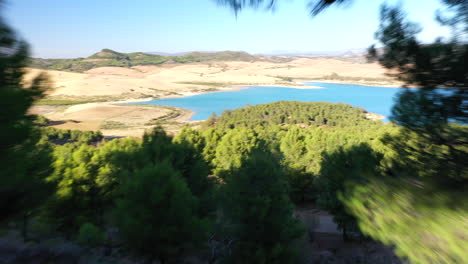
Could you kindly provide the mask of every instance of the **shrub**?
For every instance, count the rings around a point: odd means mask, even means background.
[[[78,242],[81,244],[92,247],[96,247],[102,243],[104,239],[104,235],[100,229],[96,226],[91,223],[86,223],[82,225],[81,226],[79,232],[78,238]]]
[[[48,125],[50,121],[45,117],[41,115],[37,115],[35,120],[34,123],[40,126],[44,126]]]

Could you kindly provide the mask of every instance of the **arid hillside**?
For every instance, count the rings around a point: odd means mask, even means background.
[[[50,99],[64,99],[84,101],[103,101],[155,97],[178,96],[212,91],[242,85],[279,85],[286,86],[297,85],[297,80],[316,80],[368,84],[395,85],[395,82],[384,75],[385,70],[377,64],[356,63],[335,59],[313,58],[299,58],[287,63],[278,63],[261,61],[249,62],[238,61],[194,63],[186,64],[166,64],[158,66],[136,66],[128,68],[120,67],[99,67],[81,73],[46,70],[52,81],[54,89],[49,92]],[[32,69],[29,75],[34,75],[43,70]]]
[[[192,63],[167,63],[160,65],[144,65],[129,67],[97,67],[81,73],[75,72],[34,69],[29,69],[26,82],[41,72],[46,72],[50,79],[52,87],[45,99],[32,109],[33,113],[41,114],[53,121],[56,128],[88,130],[100,130],[107,136],[141,136],[145,130],[157,124],[165,126],[169,131],[176,133],[191,115],[186,110],[152,106],[134,106],[118,105],[116,102],[184,96],[216,91],[226,91],[238,89],[244,86],[253,85],[282,86],[296,88],[312,89],[316,87],[302,85],[304,81],[336,82],[386,86],[398,86],[397,82],[385,76],[385,70],[377,64],[361,63],[347,60],[324,58],[295,58],[287,62],[259,61],[211,61]]]

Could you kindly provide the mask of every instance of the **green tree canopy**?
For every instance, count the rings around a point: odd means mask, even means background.
[[[231,228],[231,234],[235,241],[234,250],[229,259],[233,263],[297,263],[294,241],[302,235],[303,230],[298,220],[293,217],[293,209],[288,194],[288,186],[284,176],[283,170],[279,165],[277,158],[269,152],[264,150],[260,147],[245,155],[239,168],[233,168],[229,173],[223,193],[225,203],[224,212],[227,223]]]
[[[387,179],[364,184],[341,200],[345,205],[345,209],[357,218],[361,230],[375,239],[396,247],[397,253],[415,263],[459,263],[468,257],[462,248],[466,247],[466,203],[465,194],[468,181],[468,175],[465,164],[468,159],[468,135],[466,126],[468,119],[468,0],[442,0],[443,5],[449,12],[438,11],[437,20],[452,29],[453,34],[451,39],[439,39],[431,44],[420,43],[417,38],[420,28],[417,24],[408,21],[401,7],[381,6],[381,22],[375,37],[379,43],[369,49],[369,58],[375,60],[388,69],[390,75],[404,82],[408,86],[417,86],[419,89],[405,89],[396,99],[396,103],[392,111],[391,120],[403,127],[399,135],[386,137],[385,142],[393,151],[385,162],[384,170]],[[237,11],[248,6],[257,6],[265,1],[231,1],[220,1],[226,3]],[[324,1],[316,1],[324,7],[343,1]],[[350,159],[344,159],[334,168],[344,168]],[[331,175],[339,177],[344,173],[339,171]],[[366,173],[359,171],[358,176],[367,177]]]
[[[396,248],[396,252],[399,257],[408,259],[412,263],[418,264],[431,263],[464,263],[468,257],[466,249],[468,247],[467,232],[468,228],[466,220],[468,216],[466,193],[460,192],[442,192],[437,188],[422,188],[407,180],[387,178],[373,181],[365,186],[357,186],[344,201],[345,205],[357,219],[361,230],[366,234],[388,245]],[[454,200],[458,201],[455,205]]]
[[[343,237],[347,240],[347,231],[357,231],[357,225],[355,216],[348,211],[342,202],[348,200],[354,187],[365,185],[370,179],[377,178],[380,174],[379,168],[383,155],[374,151],[366,144],[360,144],[347,149],[341,148],[332,153],[324,153],[320,174],[316,181],[318,194],[317,203],[321,208],[331,213],[338,226],[343,232]]]
[[[205,238],[207,230],[207,221],[197,216],[198,200],[191,192],[181,174],[171,166],[169,162],[162,162],[154,165],[150,164],[127,175],[125,180],[120,188],[120,195],[114,212],[115,220],[123,239],[128,247],[138,253],[151,259],[158,258],[162,264],[172,260],[184,251],[196,246]]]

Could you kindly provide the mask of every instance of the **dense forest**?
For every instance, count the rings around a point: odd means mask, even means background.
[[[286,102],[252,106],[214,115],[198,131],[187,127],[175,137],[168,136],[160,127],[147,132],[143,138],[104,139],[99,132],[62,131],[47,127],[47,120],[27,113],[34,102],[42,98],[49,85],[45,75],[40,75],[25,86],[22,80],[29,62],[28,47],[4,22],[0,21],[0,179],[0,263],[223,263],[331,263],[329,258],[304,259],[303,238],[315,239],[315,230],[300,220],[298,209],[305,205],[312,205],[332,215],[347,244],[383,243],[400,258],[368,259],[366,255],[341,259],[341,263],[465,263],[467,258],[468,179],[467,72],[468,45],[453,40],[426,45],[415,39],[416,30],[398,7],[383,6],[377,39],[385,46],[382,53],[370,51],[370,57],[398,73],[397,78],[422,88],[402,91],[396,99],[389,124],[366,119],[365,110],[342,104]],[[458,16],[439,18],[442,22],[466,33],[468,21],[467,1],[444,0]],[[317,12],[335,1],[320,1],[312,12]],[[239,10],[246,1],[224,0]],[[441,93],[437,87],[451,88]]]
[[[303,203],[318,202],[326,211],[342,204],[335,195],[340,187],[322,177],[325,168],[331,155],[358,148],[356,160],[364,159],[370,166],[378,167],[386,150],[379,138],[388,133],[396,133],[399,129],[393,125],[365,119],[364,110],[343,104],[288,102],[278,102],[237,109],[206,121],[205,128],[197,131],[187,127],[173,139],[160,128],[146,134],[143,139],[128,138],[106,141],[99,133],[61,130],[45,127],[42,118],[33,129],[39,136],[34,147],[42,152],[42,159],[30,169],[49,171],[44,177],[40,202],[33,213],[22,216],[41,230],[46,229],[51,237],[60,235],[84,245],[94,247],[124,245],[128,252],[163,262],[181,261],[181,256],[195,250],[207,250],[205,242],[213,235],[220,241],[237,241],[211,257],[236,263],[251,259],[252,263],[264,262],[295,263],[300,257],[293,243],[304,235],[305,227],[293,215],[293,208]],[[21,227],[25,239],[47,239],[42,232],[34,231],[26,224]],[[346,211],[342,209],[336,212],[337,220],[344,231],[354,220],[353,216],[344,221],[339,218]],[[118,236],[110,238],[105,231],[112,227],[118,228]]]
[[[133,255],[150,261],[156,259],[163,263],[178,263],[195,253],[203,262],[264,263],[297,263],[303,261],[298,243],[306,234],[315,232],[294,216],[294,209],[305,204],[313,204],[332,214],[345,240],[364,239],[362,231],[372,229],[372,225],[359,219],[370,214],[360,205],[371,201],[376,194],[363,187],[378,188],[373,182],[391,178],[401,160],[415,160],[419,158],[416,152],[401,153],[399,147],[391,144],[401,133],[402,129],[394,124],[366,119],[364,110],[343,104],[291,102],[285,101],[247,107],[225,112],[206,121],[202,129],[185,128],[175,137],[168,136],[160,127],[148,132],[142,139],[132,138],[105,140],[100,133],[60,130],[47,127],[42,118],[38,118],[33,129],[37,135],[34,148],[37,153],[28,153],[33,158],[40,153],[41,158],[30,164],[24,164],[26,170],[44,172],[42,182],[29,182],[30,193],[25,194],[16,189],[8,190],[22,199],[17,202],[36,203],[24,214],[17,215],[18,207],[9,209],[9,219],[17,222],[25,239],[36,241],[46,240],[61,236],[84,247],[125,250],[117,256]],[[462,218],[451,218],[445,229],[432,234],[448,241],[456,241],[457,230],[452,228],[465,224]],[[400,257],[408,257],[416,263],[432,258],[430,250],[421,252],[402,244],[398,252]],[[454,243],[447,248],[447,255],[459,262],[465,257],[464,245]],[[377,192],[376,202],[394,200],[385,193]],[[457,214],[443,206],[446,198],[441,197],[439,203],[445,214]],[[419,239],[426,234],[413,231],[412,239]],[[390,230],[382,238],[392,235],[408,235]],[[405,135],[408,141],[418,140],[416,135]],[[381,263],[390,263],[391,259],[383,259]],[[438,221],[443,220],[430,218],[426,221]],[[460,126],[466,134],[468,127]],[[217,247],[209,243],[216,240]],[[31,191],[39,187],[41,192]]]

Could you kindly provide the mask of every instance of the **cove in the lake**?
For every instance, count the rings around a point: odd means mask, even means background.
[[[235,91],[216,92],[192,96],[176,98],[160,99],[145,102],[131,103],[134,104],[146,104],[170,106],[187,109],[193,111],[194,113],[190,120],[204,120],[210,117],[214,113],[219,115],[225,110],[259,104],[268,103],[285,100],[286,101],[323,102],[344,103],[363,108],[370,112],[382,115],[386,117],[390,115],[391,109],[394,103],[394,97],[402,89],[396,88],[342,84],[322,83],[311,82],[305,84],[310,85],[324,87],[321,89],[299,89],[279,87],[251,87]]]

